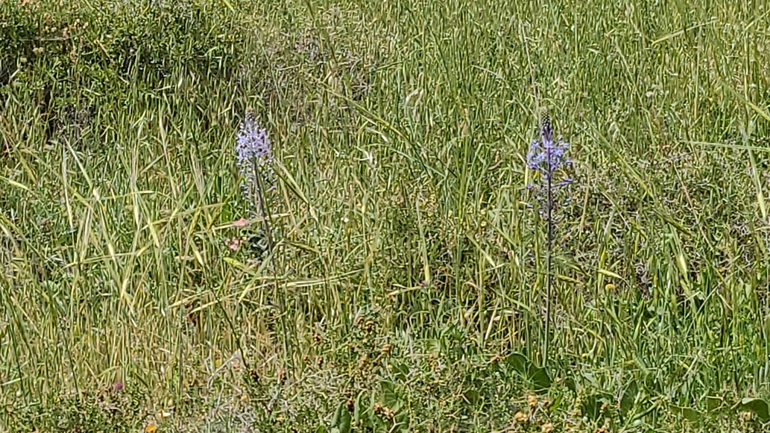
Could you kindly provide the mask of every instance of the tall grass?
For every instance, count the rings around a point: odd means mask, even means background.
[[[770,94],[767,7],[760,2],[643,2],[557,1],[546,4],[489,0],[426,2],[233,2],[98,1],[0,2],[0,300],[0,394],[5,405],[4,427],[68,431],[113,423],[128,431],[140,426],[270,430],[364,427],[379,431],[479,431],[544,428],[621,431],[748,430],[768,421],[768,304],[767,135]],[[553,263],[555,280],[548,370],[542,369],[546,295],[540,232],[526,186],[532,179],[524,158],[543,109],[551,115],[556,130],[571,142],[575,169],[574,199],[564,209]],[[233,151],[238,125],[247,109],[253,110],[272,138],[280,204],[270,217],[281,267],[272,267],[258,248],[228,249],[224,239],[250,235],[232,222],[248,215]],[[92,399],[105,395],[114,400],[131,396],[117,413]],[[101,390],[120,381],[126,390]],[[528,405],[526,391],[541,393]]]

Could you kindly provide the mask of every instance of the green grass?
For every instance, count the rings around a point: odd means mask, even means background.
[[[766,198],[770,177],[767,141],[770,116],[770,10],[760,2],[557,1],[548,3],[489,0],[330,2],[326,1],[4,0],[0,6],[0,430],[17,431],[157,431],[352,431],[597,432],[763,431],[769,421],[770,243]],[[560,209],[549,356],[545,369],[545,228],[531,208],[525,157],[542,112],[550,113],[557,134],[569,140],[574,161],[572,199]],[[225,239],[257,235],[232,223],[247,214],[233,151],[238,123],[250,108],[271,136],[278,178],[272,221],[277,247],[270,257],[259,247],[230,250]]]

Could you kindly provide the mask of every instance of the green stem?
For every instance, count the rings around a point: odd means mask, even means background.
[[[546,205],[547,209],[547,245],[546,258],[547,262],[546,277],[546,307],[545,330],[544,360],[543,364],[545,367],[548,363],[550,336],[550,326],[552,287],[552,250],[553,228],[552,216],[553,212],[553,201],[552,178],[551,168],[548,166],[547,187],[547,201]],[[550,149],[547,149],[547,158],[550,165]]]

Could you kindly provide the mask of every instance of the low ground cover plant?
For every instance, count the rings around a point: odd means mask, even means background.
[[[430,2],[184,0],[0,1],[0,422],[1,431],[74,432],[280,431],[345,432],[610,432],[765,431],[770,421],[768,378],[768,124],[770,120],[766,7],[759,2],[559,2],[544,4],[490,0]]]

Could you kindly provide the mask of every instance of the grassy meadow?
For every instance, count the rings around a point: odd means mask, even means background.
[[[26,432],[762,432],[770,421],[770,202],[770,6],[761,1],[599,0],[536,2],[499,0],[400,0],[335,2],[327,0],[0,0],[0,431]],[[561,189],[551,258],[553,285],[548,298],[547,231],[529,184],[539,181],[525,157],[546,112],[557,134],[569,142],[571,186]],[[242,192],[235,148],[239,126],[249,110],[271,138],[275,181],[268,200],[273,246]]]

